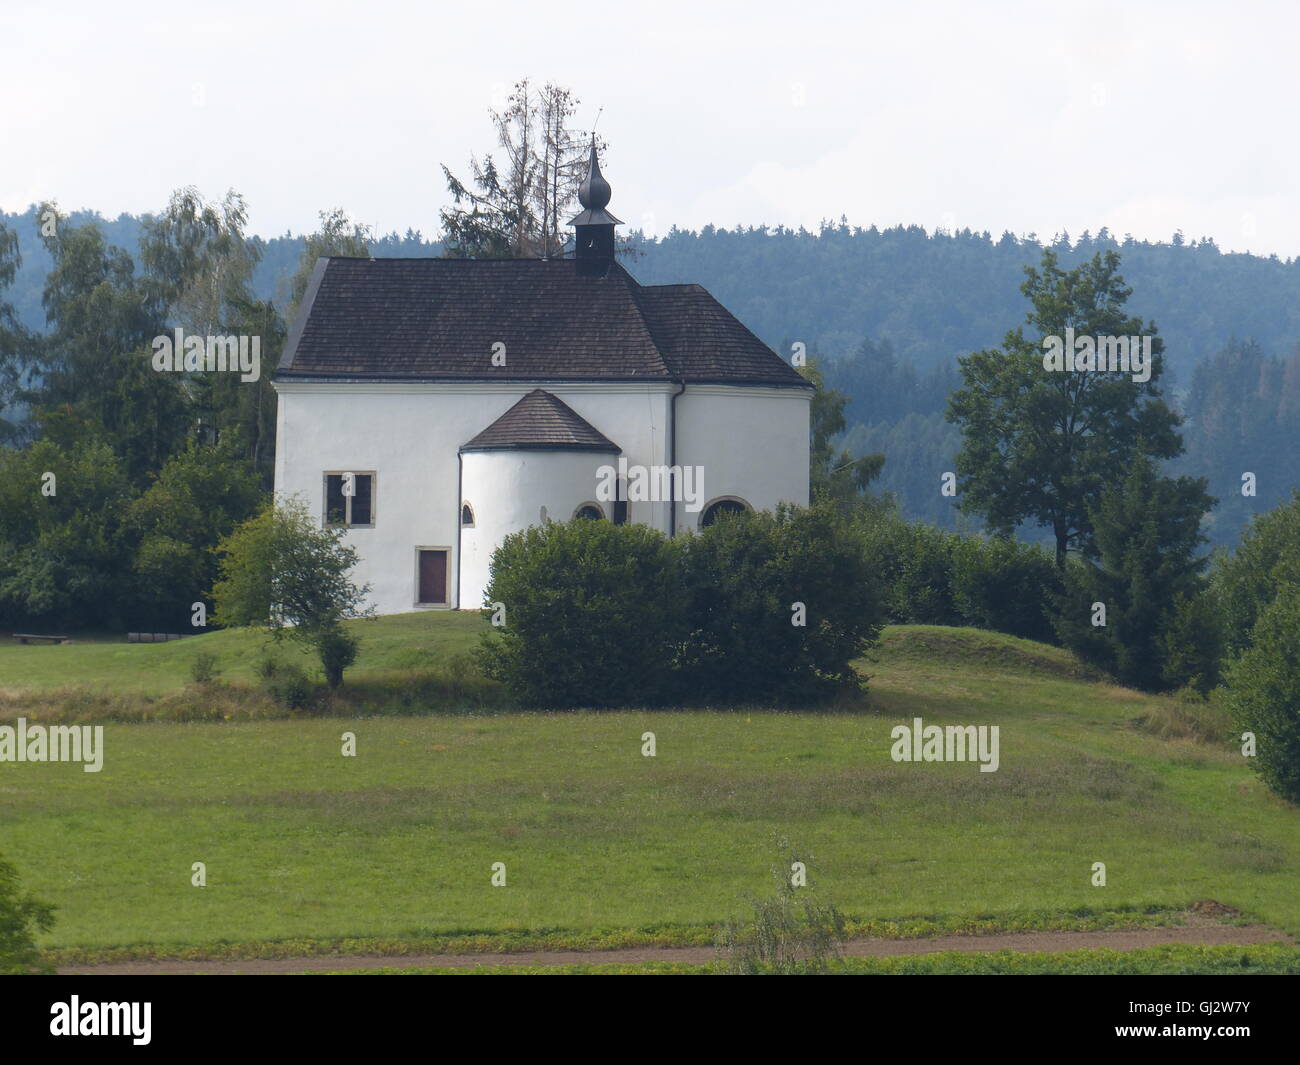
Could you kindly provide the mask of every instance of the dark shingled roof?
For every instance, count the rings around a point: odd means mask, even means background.
[[[516,449],[585,450],[620,452],[620,448],[604,436],[556,396],[541,389],[533,389],[490,425],[461,447],[461,452]]]
[[[578,276],[574,260],[492,260],[323,258],[319,260],[276,374],[278,379],[373,380],[661,380],[809,387],[805,380],[698,285],[642,286],[618,264],[602,278]],[[497,343],[505,344],[505,366],[491,365]]]

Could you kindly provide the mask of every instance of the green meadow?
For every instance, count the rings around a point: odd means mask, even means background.
[[[1278,944],[1237,947],[1165,946],[1131,950],[1087,949],[1056,953],[1024,953],[1011,950],[979,953],[941,952],[926,955],[843,959],[829,963],[828,975],[1227,975],[1246,974],[1275,975],[1300,973],[1300,948]],[[723,974],[725,967],[721,962],[702,965],[666,962],[649,962],[640,964],[581,964],[546,966],[487,966],[469,970],[443,967],[370,969],[371,973],[389,975],[628,975],[632,974],[691,975]]]
[[[128,644],[120,633],[112,637],[97,633],[76,637],[73,643],[57,645],[22,645],[10,640],[0,645],[0,692],[29,694],[84,686],[99,692],[151,695],[166,694],[191,681],[191,665],[201,652],[218,658],[225,682],[253,684],[257,662],[268,657],[297,662],[307,669],[316,667],[315,658],[289,639],[278,642],[265,634],[246,629],[216,631],[160,644]],[[477,614],[456,612],[405,614],[351,623],[364,640],[364,652],[355,670],[348,672],[348,678],[383,676],[395,671],[428,670],[473,647],[485,624]]]
[[[104,769],[95,775],[74,764],[0,764],[0,847],[34,893],[58,906],[58,923],[42,943],[64,957],[122,947],[129,954],[255,952],[275,943],[305,953],[346,942],[400,954],[408,944],[709,942],[712,927],[746,911],[746,894],[769,892],[773,868],[804,861],[810,885],[865,930],[880,933],[1100,926],[1109,921],[1160,922],[1196,901],[1212,899],[1293,934],[1300,934],[1300,811],[1270,795],[1212,715],[1097,681],[1058,649],[975,630],[896,626],[862,669],[872,677],[863,703],[820,713],[763,710],[528,713],[440,706],[430,713],[338,715],[216,722],[104,721]],[[50,694],[86,689],[130,702],[186,688],[196,700],[253,684],[266,639],[247,632],[221,632],[157,646],[85,641],[59,647],[0,647],[3,717],[39,717]],[[473,615],[419,614],[359,623],[365,643],[347,685],[373,689],[464,655],[485,623]],[[998,725],[1001,768],[983,774],[976,763],[895,763],[890,728],[919,716],[928,724]],[[218,657],[223,685],[202,689],[190,683],[191,662],[203,650]],[[190,884],[195,861],[206,864],[206,887]],[[341,755],[345,731],[355,734],[356,757]],[[1106,863],[1106,887],[1092,885],[1095,862]],[[505,887],[492,886],[493,863],[505,864]],[[656,756],[641,754],[646,731],[655,733]]]

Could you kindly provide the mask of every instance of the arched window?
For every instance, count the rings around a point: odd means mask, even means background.
[[[579,506],[574,513],[572,517],[590,520],[603,520],[605,515],[601,507],[597,504],[593,502],[588,502]]]
[[[461,510],[461,522],[462,526],[467,526],[471,527],[475,525],[475,518],[473,510],[471,506],[468,502],[463,502]]]
[[[733,497],[723,497],[712,502],[705,507],[700,517],[700,527],[705,528],[713,525],[720,516],[731,514],[742,513],[751,509],[748,503],[743,500]]]

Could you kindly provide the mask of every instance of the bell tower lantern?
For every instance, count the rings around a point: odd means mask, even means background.
[[[576,230],[575,260],[579,276],[604,278],[613,264],[615,256],[615,226],[623,223],[605,209],[611,199],[611,187],[601,174],[594,139],[591,146],[588,175],[579,188],[579,202],[585,210],[569,222]]]

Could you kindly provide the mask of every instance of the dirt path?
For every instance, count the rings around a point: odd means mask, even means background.
[[[71,965],[60,967],[59,974],[83,975],[274,974],[353,971],[386,968],[406,969],[435,967],[465,969],[486,966],[540,966],[578,964],[631,964],[654,961],[700,964],[718,959],[719,952],[709,947],[661,948],[656,947],[599,951],[568,951],[394,956],[346,955],[268,959],[193,961],[171,960],[129,962],[100,965]],[[1167,944],[1232,945],[1291,942],[1287,935],[1263,925],[1240,926],[1204,924],[1194,926],[1086,932],[1052,931],[982,936],[949,936],[921,939],[874,939],[850,941],[845,948],[845,955],[861,957],[927,954],[942,951],[979,952],[1005,950],[1024,952],[1059,952],[1089,948],[1128,950]]]

